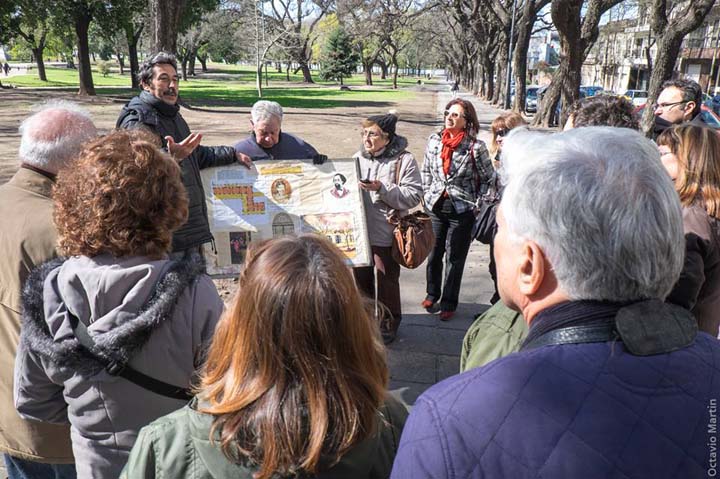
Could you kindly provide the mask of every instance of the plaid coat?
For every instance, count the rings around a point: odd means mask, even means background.
[[[428,209],[432,208],[446,190],[455,209],[459,213],[472,210],[478,198],[485,192],[494,172],[487,148],[484,142],[473,135],[468,135],[453,153],[452,162],[449,174],[445,175],[440,155],[442,148],[441,133],[433,133],[429,138],[425,152],[421,175],[425,202]],[[475,167],[471,164],[474,156]],[[469,151],[472,145],[474,154]]]

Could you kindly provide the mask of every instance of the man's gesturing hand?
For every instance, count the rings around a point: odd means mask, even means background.
[[[168,151],[175,160],[179,162],[190,156],[196,147],[200,145],[202,137],[202,133],[192,133],[186,138],[177,144],[171,136],[166,136],[167,146]]]

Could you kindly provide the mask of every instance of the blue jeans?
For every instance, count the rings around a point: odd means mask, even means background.
[[[74,464],[48,464],[26,460],[4,454],[4,460],[9,479],[76,479],[76,472]]]
[[[426,298],[434,303],[440,300],[440,310],[445,311],[455,311],[457,307],[460,289],[465,263],[471,242],[471,235],[475,217],[471,211],[457,213],[449,199],[440,199],[430,213],[434,233],[436,240],[435,245],[428,258],[426,274],[427,288],[427,294]],[[444,277],[443,283],[443,260],[445,260]]]

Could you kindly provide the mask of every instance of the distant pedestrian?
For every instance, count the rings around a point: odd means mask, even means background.
[[[5,76],[8,76],[9,74],[10,67],[8,63],[6,62],[5,62],[2,67],[4,72]]]
[[[453,99],[457,97],[460,88],[459,86],[459,82],[456,80],[452,86],[451,88],[452,96]]]

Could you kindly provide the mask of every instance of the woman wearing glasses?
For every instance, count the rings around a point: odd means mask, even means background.
[[[524,126],[528,124],[523,117],[519,113],[511,112],[499,116],[494,119],[491,125],[491,129],[492,137],[490,145],[490,152],[493,162],[493,166],[497,169],[500,163],[500,156],[504,137],[513,129],[519,126]]]
[[[362,122],[362,144],[360,149],[354,156],[359,164],[361,179],[359,186],[362,190],[369,238],[374,259],[374,266],[355,268],[354,272],[357,285],[362,292],[369,297],[375,297],[375,270],[377,270],[377,299],[384,307],[386,316],[381,323],[381,330],[386,344],[394,341],[401,319],[401,307],[399,277],[400,273],[400,265],[394,261],[391,255],[394,225],[388,222],[388,218],[395,213],[400,216],[406,215],[408,210],[418,205],[421,199],[422,191],[420,172],[416,161],[411,153],[407,151],[408,141],[395,133],[398,117],[396,112],[390,110],[389,114],[370,116]]]
[[[472,103],[462,99],[454,99],[446,105],[444,113],[444,127],[440,132],[431,134],[426,147],[422,171],[422,182],[426,207],[431,215],[436,241],[435,246],[428,259],[427,268],[427,294],[422,306],[430,313],[440,311],[440,319],[445,321],[452,318],[457,307],[464,266],[470,244],[474,217],[473,210],[477,200],[485,191],[494,173],[485,143],[476,137],[480,125]],[[445,258],[444,275],[442,262]]]
[[[684,268],[676,285],[668,296],[667,301],[688,308],[697,319],[700,330],[717,337],[720,327],[720,235],[720,138],[715,131],[707,127],[687,124],[666,129],[657,140],[662,162],[674,183],[682,204],[686,246]]]

